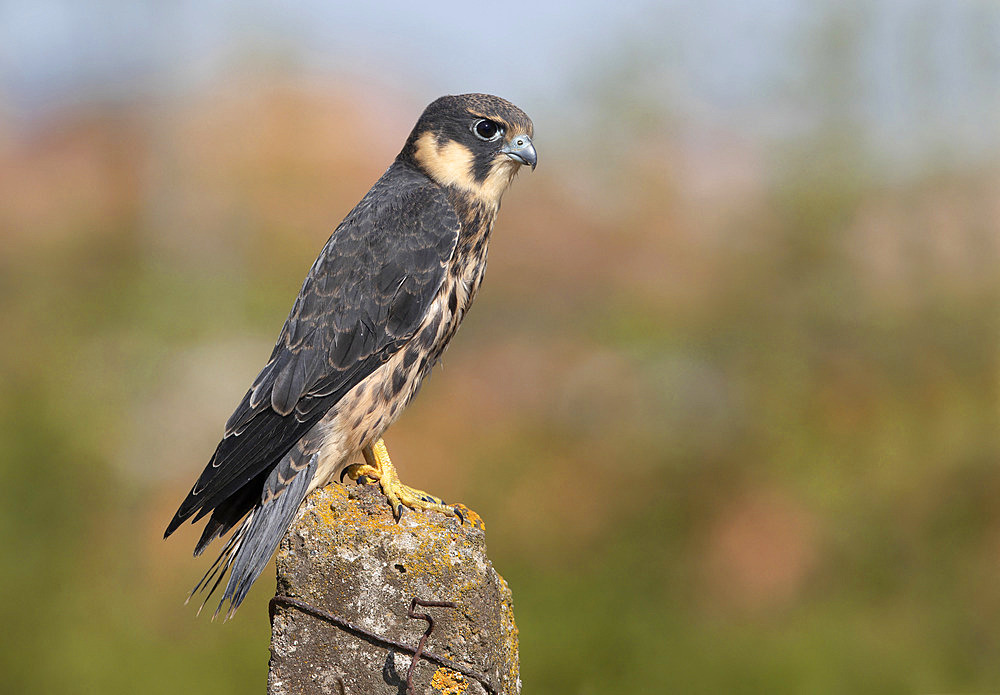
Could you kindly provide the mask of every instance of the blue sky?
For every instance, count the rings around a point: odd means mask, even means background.
[[[821,30],[822,20],[842,15],[855,31],[844,55],[853,63],[858,81],[843,94],[850,108],[891,150],[894,141],[977,152],[1000,145],[1000,130],[995,125],[1000,107],[1000,4],[987,0],[871,0],[846,4],[827,0],[735,0],[599,2],[595,0],[487,3],[466,1],[339,3],[330,1],[192,0],[141,3],[134,0],[0,0],[0,106],[14,123],[27,122],[46,111],[96,99],[122,98],[204,87],[242,65],[276,63],[410,93],[418,103],[444,92],[491,91],[530,105],[534,113],[552,117],[602,90],[623,99],[642,98],[665,106],[686,121],[706,119],[757,137],[774,137],[813,112],[839,106],[810,82],[812,45],[836,39],[836,30]]]
[[[697,11],[680,2],[596,2],[592,0],[490,4],[450,0],[432,3],[400,2],[338,3],[321,0],[289,3],[215,0],[145,3],[122,0],[7,0],[0,8],[0,78],[9,98],[27,106],[75,93],[114,93],[115,89],[137,89],[152,80],[154,86],[200,79],[224,69],[228,62],[254,52],[272,52],[314,67],[350,74],[371,72],[438,91],[490,90],[511,95],[563,95],[606,61],[640,43],[668,56],[686,36],[708,49],[692,67],[700,66],[712,81],[742,86],[775,57],[774,42],[755,45],[761,38],[785,31],[795,21],[795,3],[788,0],[756,0],[752,2],[701,2]]]

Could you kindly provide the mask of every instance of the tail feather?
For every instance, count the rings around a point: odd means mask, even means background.
[[[194,551],[194,557],[200,556],[208,545],[217,538],[225,534],[250,512],[260,505],[262,490],[267,477],[267,471],[249,483],[237,493],[216,507],[206,525]]]
[[[228,573],[229,578],[213,619],[221,612],[224,604],[228,601],[227,619],[233,615],[273,554],[305,496],[316,469],[316,455],[311,456],[306,467],[290,453],[271,473],[264,486],[263,500],[248,513],[239,527],[228,540],[220,555],[192,591],[189,599],[201,590],[206,592],[202,608]]]
[[[185,606],[200,591],[205,592],[205,597],[197,611],[199,615],[218,586],[222,579],[227,573],[234,559],[234,554],[238,548],[247,527],[246,524],[242,526],[228,539],[220,554],[189,594],[185,602]]]
[[[216,614],[228,598],[230,604],[227,617],[231,617],[242,602],[251,586],[272,556],[305,497],[317,465],[317,455],[312,455],[306,468],[295,473],[293,478],[285,484],[281,484],[281,473],[287,473],[283,466],[277,466],[264,489],[280,488],[278,492],[269,498],[250,519],[246,536],[240,543],[232,564],[228,583]],[[289,461],[292,469],[297,468],[294,461]]]

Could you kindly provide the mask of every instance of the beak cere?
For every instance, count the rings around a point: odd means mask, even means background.
[[[500,152],[521,164],[528,165],[534,170],[537,162],[537,155],[531,139],[526,135],[516,135],[511,141],[501,148]]]

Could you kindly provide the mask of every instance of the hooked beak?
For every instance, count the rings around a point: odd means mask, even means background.
[[[521,164],[528,165],[534,170],[537,162],[537,154],[530,138],[526,135],[518,135],[500,149],[500,152]]]

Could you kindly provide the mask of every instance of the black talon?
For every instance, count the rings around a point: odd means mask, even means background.
[[[340,473],[339,477],[342,485],[344,483],[344,479],[348,472],[349,467],[345,467]]]
[[[402,516],[403,508],[401,504],[393,509],[393,515],[397,524],[400,522]]]
[[[460,521],[460,525],[464,525],[465,520],[464,516],[461,512],[457,507],[452,507],[452,509]]]

